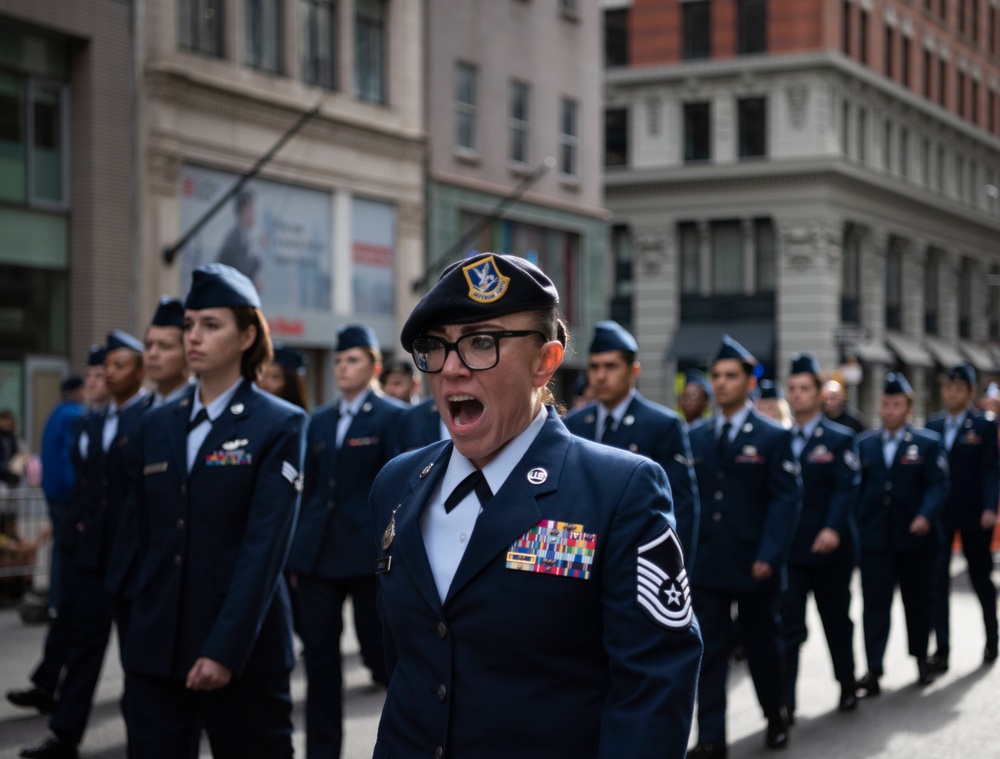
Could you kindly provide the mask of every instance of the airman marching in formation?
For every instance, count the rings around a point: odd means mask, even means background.
[[[992,412],[975,410],[977,375],[970,366],[950,367],[942,387],[944,410],[921,428],[912,425],[913,392],[899,371],[886,375],[877,428],[871,431],[810,353],[794,354],[783,388],[739,342],[724,334],[710,367],[685,373],[678,413],[642,397],[637,340],[616,321],[598,322],[589,345],[578,407],[563,417],[549,389],[570,339],[549,276],[522,257],[483,253],[449,266],[408,317],[399,338],[406,357],[383,368],[379,339],[366,324],[344,324],[335,337],[336,400],[307,416],[306,355],[271,342],[256,286],[244,274],[218,262],[196,269],[184,300],[164,298],[140,341],[118,330],[92,351],[86,389],[91,409],[76,423],[72,451],[77,484],[63,506],[72,524],[58,533],[60,599],[30,688],[7,692],[11,703],[52,713],[49,737],[20,756],[47,759],[76,758],[113,623],[126,676],[121,705],[131,758],[194,759],[204,731],[216,758],[291,757],[293,629],[302,641],[306,680],[306,754],[309,759],[338,759],[342,747],[343,692],[340,645],[344,601],[350,596],[364,664],[386,695],[374,758],[727,757],[727,674],[737,636],[765,719],[764,746],[779,750],[789,745],[809,594],[815,598],[845,713],[880,693],[893,599],[899,587],[918,684],[926,685],[950,666],[949,582],[952,539],[959,535],[984,623],[984,664],[998,658],[998,619],[990,546],[1000,495],[998,427]],[[860,569],[866,674],[856,680],[851,592],[854,569]],[[559,727],[558,748],[538,734],[539,715]],[[696,744],[688,750],[697,705]]]

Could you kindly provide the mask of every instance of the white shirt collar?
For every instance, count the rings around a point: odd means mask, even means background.
[[[720,413],[716,418],[716,435],[721,434],[722,427],[726,422],[730,423],[732,429],[738,429],[742,427],[748,416],[752,408],[752,404],[748,399],[743,407],[729,418]]]
[[[800,427],[798,424],[793,425],[793,431],[801,429],[804,439],[809,440],[813,435],[817,427],[820,423],[822,415],[819,411],[817,414]]]
[[[355,417],[368,396],[371,390],[367,390],[358,394],[350,403],[341,397],[339,404],[339,412],[342,417],[345,413]]]
[[[146,397],[148,393],[145,388],[141,388],[119,407],[117,403],[114,399],[110,400],[106,410],[106,415],[111,416],[117,413],[122,412],[134,405]]]
[[[192,383],[192,381],[188,380],[172,390],[165,396],[159,392],[155,392],[153,398],[152,406],[155,407],[177,400],[187,391]]]
[[[609,412],[603,403],[598,402],[597,429],[599,433],[603,430],[604,421],[609,414],[613,419],[615,428],[619,427],[628,408],[635,396],[636,392],[635,388],[632,388],[623,400],[618,404]]]
[[[209,419],[213,422],[223,413],[238,389],[244,380],[242,375],[237,381],[219,396],[209,403],[207,407],[207,412]],[[200,400],[199,393],[199,384],[196,381],[191,412],[189,419],[194,419],[198,412],[205,406]]]
[[[503,448],[482,470],[492,492],[497,493],[515,467],[521,460],[541,430],[547,418],[547,408],[543,406],[532,422],[521,433],[506,444]],[[453,447],[447,469],[441,483],[441,492],[446,498],[461,481],[476,469],[472,462]]]

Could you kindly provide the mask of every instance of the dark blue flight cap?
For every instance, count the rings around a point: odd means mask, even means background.
[[[280,344],[275,344],[273,350],[273,362],[292,372],[301,375],[305,374],[306,357],[302,352]]]
[[[714,361],[729,359],[734,359],[752,367],[752,374],[759,379],[762,376],[764,367],[758,362],[756,358],[739,343],[727,334],[723,334],[722,337],[720,347]]]
[[[184,305],[181,300],[170,296],[162,296],[151,322],[151,326],[164,327],[175,327],[183,329],[184,321]]]
[[[779,384],[771,380],[764,379],[759,382],[759,399],[778,399],[783,398],[783,394]]]
[[[358,324],[342,325],[338,330],[335,351],[339,352],[357,347],[379,349],[380,347],[378,339],[374,331],[369,326]]]
[[[80,376],[72,375],[60,381],[60,390],[62,394],[67,394],[83,387],[84,381]]]
[[[976,381],[977,377],[975,368],[969,364],[965,363],[954,367],[947,372],[947,380],[960,380],[966,382],[973,389],[976,385]]]
[[[409,353],[412,349],[412,342],[429,327],[483,321],[507,314],[551,308],[559,303],[558,293],[552,281],[540,269],[523,258],[511,255],[486,253],[448,265],[438,281],[420,300],[404,324],[400,337],[403,348]]]
[[[218,263],[210,263],[200,267],[193,272],[192,284],[184,304],[185,309],[197,310],[224,307],[249,307],[262,308],[259,295],[251,280],[233,267]]]
[[[701,388],[710,399],[713,395],[713,389],[711,383],[704,373],[699,370],[694,369],[686,371],[685,378],[685,386],[693,384]]]
[[[103,345],[95,344],[90,347],[88,357],[87,366],[104,366],[107,350]]]
[[[884,395],[896,395],[901,394],[908,395],[912,395],[912,389],[904,375],[900,372],[890,372],[885,377],[883,392]]]
[[[596,322],[594,336],[589,348],[589,353],[593,354],[619,350],[634,353],[638,352],[638,346],[632,334],[615,321],[610,320]]]
[[[113,330],[107,334],[107,353],[120,348],[128,349],[140,353],[144,352],[144,344],[136,338],[120,330]]]
[[[790,373],[791,375],[803,373],[808,373],[818,377],[820,374],[820,368],[817,360],[813,354],[806,352],[801,353],[796,353],[792,355]]]

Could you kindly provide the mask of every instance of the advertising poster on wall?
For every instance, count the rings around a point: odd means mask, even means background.
[[[395,208],[392,204],[355,197],[352,203],[352,248],[353,296],[356,313],[361,316],[392,317],[395,302],[393,269],[395,229]]]
[[[254,281],[260,293],[265,313],[269,319],[286,312],[331,312],[332,274],[332,229],[330,193],[267,180],[255,179],[247,183],[236,196],[229,200],[181,252],[183,284],[189,282],[192,270],[209,262],[225,263],[241,271]],[[180,234],[190,229],[201,217],[239,178],[236,174],[185,164],[179,179]]]

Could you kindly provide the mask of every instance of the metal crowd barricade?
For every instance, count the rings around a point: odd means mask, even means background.
[[[47,593],[49,585],[49,570],[52,550],[51,529],[45,497],[41,488],[17,487],[0,493],[0,604],[13,604],[29,592]]]

